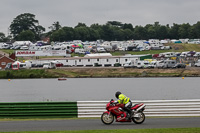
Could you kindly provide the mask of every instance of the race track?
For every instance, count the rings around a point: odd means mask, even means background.
[[[196,127],[200,127],[200,117],[189,117],[187,118],[146,118],[145,122],[141,125],[137,125],[133,123],[117,123],[115,122],[111,125],[105,125],[102,123],[100,119],[83,119],[63,120],[42,120],[22,121],[0,121],[0,132],[17,131],[53,131],[74,130],[94,130],[115,129],[137,129],[158,128],[185,128]]]

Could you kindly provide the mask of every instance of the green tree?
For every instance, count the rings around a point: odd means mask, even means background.
[[[96,35],[95,35],[97,39],[103,39],[104,33],[103,28],[102,30],[102,25],[96,24],[92,24],[90,27],[90,28],[92,31],[96,31],[95,32]],[[94,38],[92,36],[94,35],[92,35],[91,38]]]
[[[58,30],[52,33],[51,36],[51,41],[60,41],[58,42],[66,41],[65,37],[66,37],[65,31],[63,29],[59,29],[61,30]]]
[[[27,41],[34,41],[35,39],[35,34],[30,30],[26,30],[28,31],[23,31],[17,36],[17,40],[20,41],[26,40]]]
[[[107,24],[110,25],[120,27],[124,25],[120,22],[118,21],[108,21]]]
[[[114,33],[114,28],[109,24],[105,24],[107,25],[103,25],[102,28],[103,32],[102,37],[103,40],[110,41],[115,40]]]
[[[193,38],[200,38],[200,21],[197,22],[197,23],[193,25],[194,28],[193,29],[195,33],[196,36]]]
[[[147,29],[148,39],[156,39],[157,38],[156,34],[157,36],[156,31],[153,25],[146,25],[145,27],[146,31]]]
[[[82,26],[74,28],[75,35],[75,39],[85,41],[90,39],[90,35],[89,28],[87,27]]]
[[[82,27],[87,27],[85,23],[78,23],[77,26],[73,27],[75,28]]]
[[[125,29],[129,29],[133,31],[134,30],[133,25],[129,23],[130,24],[124,23],[126,24],[123,24],[122,28]]]
[[[189,37],[189,33],[190,25],[189,23],[185,24],[180,25],[179,29],[178,30],[179,40],[180,38],[184,39]]]
[[[124,29],[124,40],[132,40],[133,38],[133,34],[132,30],[128,29]]]
[[[168,28],[165,26],[160,26],[157,32],[157,39],[167,39],[169,37],[168,34]]]
[[[5,40],[5,34],[1,32],[0,33],[0,42],[4,42]]]
[[[170,39],[179,39],[178,31],[180,26],[180,25],[174,23],[170,30],[169,29],[169,33]]]
[[[62,28],[65,33],[65,41],[70,41],[74,40],[74,35],[75,37],[74,33],[74,29],[71,27],[64,27]]]
[[[99,39],[101,39],[100,36],[100,35],[98,31],[99,30],[95,30],[91,28],[89,30],[90,35],[90,39],[89,40],[91,41],[95,41]]]
[[[140,26],[136,26],[134,30],[134,39],[139,39],[137,40],[144,39],[146,40],[148,38],[147,35],[147,31],[144,27]]]
[[[188,36],[190,39],[194,39],[197,38],[197,34],[195,32],[195,28],[196,27],[192,26],[188,29]]]
[[[49,27],[49,30],[50,28],[53,32],[54,31],[58,30],[62,27],[58,21],[57,21],[53,23],[52,26]]]
[[[39,36],[38,37],[42,34],[41,33],[45,31],[45,28],[40,25],[39,26],[39,21],[35,19],[35,15],[29,13],[26,13],[18,15],[16,18],[15,17],[10,26],[10,31],[14,38],[16,38],[22,31],[26,31],[28,30],[32,31],[35,35],[35,36]]]

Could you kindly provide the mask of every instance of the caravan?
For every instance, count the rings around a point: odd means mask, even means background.
[[[43,64],[43,68],[46,69],[52,69],[56,68],[56,63],[52,62],[44,62]]]
[[[149,61],[138,61],[136,65],[137,68],[150,68],[150,64]]]
[[[176,64],[176,60],[166,60],[165,59],[163,68],[173,68]]]
[[[15,63],[10,64],[7,66],[6,67],[8,70],[11,66],[12,70],[26,69],[29,69],[31,67],[31,63],[30,62],[26,62],[22,63],[18,61],[13,62]]]

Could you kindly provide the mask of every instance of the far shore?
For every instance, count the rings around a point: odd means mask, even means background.
[[[34,69],[14,70],[1,70],[0,73],[0,79],[15,79],[36,78],[85,78],[122,78],[141,77],[200,77],[200,67],[187,67],[184,69],[146,69],[126,68],[126,69],[122,67],[106,67],[108,68],[100,67],[62,67],[64,68],[48,69]]]

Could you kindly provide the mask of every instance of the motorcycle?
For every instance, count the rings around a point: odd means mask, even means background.
[[[135,105],[131,107],[132,114],[131,115],[133,116],[127,116],[130,115],[127,111],[124,110],[124,106],[126,105],[122,104],[118,104],[114,103],[114,101],[112,98],[111,100],[108,104],[107,102],[106,108],[107,112],[106,110],[101,116],[101,120],[104,124],[108,125],[113,123],[114,119],[116,119],[116,122],[131,122],[131,120],[136,124],[142,124],[145,120],[145,114],[142,112],[145,110],[145,106],[146,106],[144,103],[136,104]]]

